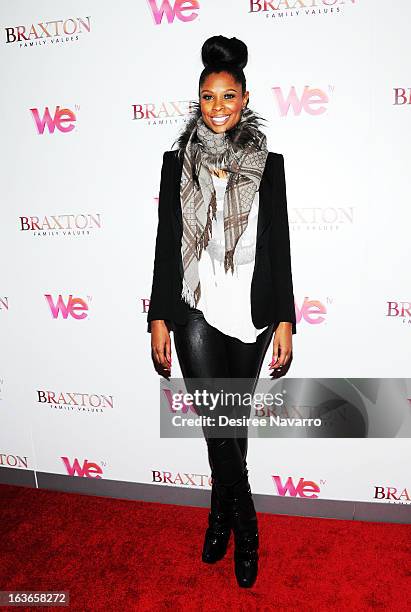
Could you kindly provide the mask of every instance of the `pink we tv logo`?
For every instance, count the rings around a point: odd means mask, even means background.
[[[327,308],[320,300],[310,299],[306,296],[305,296],[303,304],[300,306],[295,304],[296,320],[297,325],[303,319],[309,324],[313,325],[317,325],[323,323],[325,319],[325,315],[327,314]]]
[[[58,319],[60,312],[63,319],[67,319],[69,317],[79,320],[86,318],[88,315],[89,306],[84,299],[77,297],[73,297],[70,293],[68,300],[65,302],[62,295],[60,294],[55,302],[51,294],[45,294],[45,297],[50,309],[53,319]]]
[[[84,461],[82,466],[76,457],[71,465],[68,457],[61,457],[66,468],[68,475],[73,476],[77,476],[91,478],[96,478],[101,479],[103,472],[102,468],[97,464],[86,459]]]
[[[148,3],[151,10],[155,25],[160,25],[165,15],[169,24],[174,22],[175,18],[183,22],[190,22],[198,17],[197,11],[199,10],[200,6],[198,0],[175,0],[173,3],[169,0],[148,0]]]
[[[291,108],[295,116],[299,116],[304,112],[311,115],[320,115],[326,112],[329,98],[326,92],[318,88],[311,88],[307,85],[306,85],[301,95],[298,95],[294,86],[291,87],[287,97],[283,93],[281,87],[273,87],[274,96],[277,103],[280,115],[283,116],[287,116]]]
[[[31,108],[30,110],[32,114],[38,134],[43,135],[47,127],[48,133],[53,134],[56,128],[62,133],[66,133],[70,132],[74,129],[76,120],[77,120],[75,113],[71,110],[67,108],[61,108],[57,105],[53,114],[53,116],[48,107],[46,107],[41,117],[38,108]]]
[[[307,498],[319,498],[320,488],[318,484],[312,481],[307,481],[301,477],[296,485],[291,477],[288,477],[287,481],[283,484],[279,475],[273,475],[272,477],[279,496],[285,496]]]

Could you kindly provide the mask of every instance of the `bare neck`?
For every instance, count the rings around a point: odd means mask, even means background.
[[[227,172],[218,169],[214,169],[212,170],[213,174],[214,174],[220,178],[227,178]]]

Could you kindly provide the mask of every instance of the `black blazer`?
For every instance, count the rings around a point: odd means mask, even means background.
[[[292,322],[292,333],[296,334],[296,321],[291,264],[284,159],[282,154],[269,152],[260,184],[256,245],[256,254],[251,286],[251,309],[252,321],[256,328],[261,328],[274,322],[276,328],[279,322],[285,321]],[[182,170],[182,163],[177,156],[177,150],[164,152],[161,174],[158,213],[158,223],[151,295],[147,319],[147,331],[151,333],[151,320],[164,319],[169,329],[174,329],[174,322],[184,324],[187,319],[188,305],[181,297],[183,271],[181,253],[181,242],[183,229],[180,196],[180,182]]]

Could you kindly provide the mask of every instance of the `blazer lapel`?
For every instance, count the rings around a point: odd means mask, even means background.
[[[272,175],[271,165],[272,155],[269,151],[267,158],[266,163],[260,184],[259,193],[259,208],[258,212],[257,223],[256,246],[258,246],[262,235],[271,222],[273,209],[273,197],[271,181],[268,179],[269,173]]]
[[[272,173],[270,165],[272,155],[269,151],[267,158],[266,163],[260,184],[259,195],[259,207],[257,221],[256,246],[258,246],[261,237],[271,221],[273,208],[272,203],[273,196],[271,188],[271,182],[268,178],[268,172]],[[174,203],[174,213],[181,233],[183,228],[180,195],[180,185],[182,170],[182,163],[176,156],[175,160],[176,168],[174,176],[174,191],[176,195]]]

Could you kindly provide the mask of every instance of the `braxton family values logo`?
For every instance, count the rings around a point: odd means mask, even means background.
[[[411,325],[411,301],[389,300],[386,303],[386,316],[392,318],[398,319],[404,324]]]
[[[101,413],[114,408],[114,402],[113,395],[108,395],[100,393],[90,393],[44,389],[36,389],[38,403],[55,409],[62,412],[91,413]]]
[[[75,212],[70,213],[52,215],[54,214],[29,215],[18,217],[19,230],[26,235],[42,238],[47,237],[59,237],[63,238],[70,237],[89,236],[102,228],[102,224],[101,213]]]
[[[337,231],[341,228],[349,228],[353,226],[355,221],[354,216],[355,207],[350,205],[336,206],[329,205],[323,206],[312,205],[314,206],[294,207],[290,208],[289,212],[290,230],[294,232],[299,231],[304,231],[313,233],[324,232],[328,233]]]
[[[68,42],[74,42],[79,41],[82,35],[91,33],[91,16],[86,17],[72,17],[47,21],[38,21],[34,23],[10,25],[4,28],[5,35],[4,40],[6,44],[13,45],[22,48],[31,48],[36,46],[55,45],[59,45]]]
[[[28,456],[23,456],[6,453],[0,453],[0,466],[5,467],[28,469]]]
[[[411,489],[403,486],[374,486],[374,492],[373,499],[387,503],[404,504],[411,504]]]
[[[194,488],[201,487],[211,488],[211,476],[204,474],[178,472],[174,473],[170,471],[160,470],[152,470],[152,482],[156,484],[160,484],[177,486],[196,487]]]
[[[262,15],[268,19],[280,19],[304,17],[327,16],[331,16],[341,14],[346,7],[357,4],[357,0],[249,0],[249,13]]]
[[[178,125],[186,122],[190,117],[193,111],[193,100],[176,101],[170,100],[163,100],[154,102],[140,102],[132,104],[132,120],[137,122],[139,126],[151,126]]]
[[[394,106],[398,106],[411,105],[411,89],[410,87],[406,88],[399,87],[393,89],[394,95],[394,99],[393,104]]]

